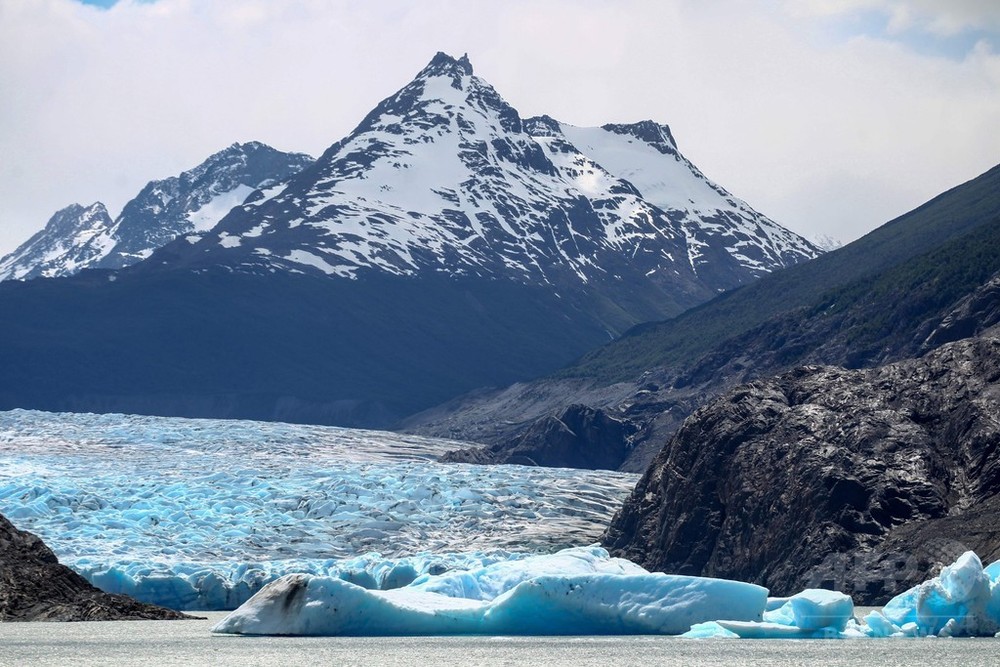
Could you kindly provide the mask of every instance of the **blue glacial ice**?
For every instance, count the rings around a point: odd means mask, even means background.
[[[693,638],[721,637],[726,638],[823,638],[841,636],[854,618],[854,607],[852,599],[845,594],[828,590],[808,589],[787,598],[770,598],[759,622],[746,622],[739,619],[718,619],[694,626],[683,636]]]
[[[293,571],[338,578],[369,588],[396,588],[423,574],[478,567],[595,541],[638,478],[634,474],[511,466],[493,467],[435,463],[437,456],[463,443],[389,433],[275,423],[114,415],[61,414],[16,410],[0,413],[0,511],[21,528],[38,533],[65,562],[101,588],[180,609],[235,609],[268,582]]]
[[[943,568],[939,575],[896,596],[880,611],[872,611],[861,620],[854,616],[853,604],[847,595],[830,591],[808,590],[788,598],[770,600],[760,622],[718,619],[696,625],[682,636],[693,638],[817,638],[994,636],[1000,629],[1000,561],[984,568],[976,553],[965,552],[955,563]]]
[[[562,550],[554,554],[526,558],[513,562],[500,562],[474,570],[423,576],[406,587],[385,591],[368,590],[336,578],[292,574],[271,583],[212,630],[218,633],[300,635],[389,635],[476,634],[507,635],[679,634],[698,623],[722,616],[749,621],[760,620],[767,598],[767,589],[751,584],[715,579],[650,573],[626,560],[612,558],[600,546]]]
[[[405,587],[385,591],[369,590],[337,578],[300,574],[287,575],[271,583],[212,629],[217,633],[296,635],[553,634],[671,634],[687,638],[810,639],[939,636],[993,636],[1000,627],[1000,586],[996,577],[1000,564],[984,569],[975,554],[969,551],[935,578],[897,597],[884,608],[858,620],[851,597],[839,592],[809,589],[787,598],[768,598],[765,587],[726,580],[650,573],[628,561],[610,557],[604,549],[594,546],[496,563],[463,571],[422,575]]]
[[[978,556],[972,552],[966,552],[954,563],[944,568],[938,576],[895,597],[880,612],[884,619],[874,619],[880,634],[904,636],[991,636],[1000,631],[1000,561],[984,569]]]

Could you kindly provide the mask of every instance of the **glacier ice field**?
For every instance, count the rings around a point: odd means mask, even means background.
[[[406,585],[421,575],[479,567],[594,542],[638,479],[636,475],[604,471],[436,463],[437,456],[463,443],[383,432],[265,422],[13,411],[0,412],[0,512],[21,528],[39,534],[62,561],[105,590],[180,609],[235,609],[269,582],[291,572],[338,578],[368,589],[388,589]]]

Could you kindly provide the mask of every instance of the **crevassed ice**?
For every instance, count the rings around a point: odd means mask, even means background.
[[[382,432],[274,423],[113,415],[57,414],[17,410],[0,413],[0,511],[22,528],[39,534],[63,561],[106,590],[131,594],[144,600],[184,609],[233,609],[266,583],[292,571],[342,577],[373,587],[399,586],[419,575],[594,542],[636,481],[636,475],[560,469],[434,463],[440,454],[469,444]]]

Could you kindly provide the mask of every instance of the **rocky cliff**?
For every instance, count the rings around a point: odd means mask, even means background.
[[[777,377],[742,385],[694,413],[662,449],[604,535],[604,543],[614,552],[655,570],[754,581],[781,595],[812,586],[836,587],[854,595],[859,604],[879,604],[896,592],[921,581],[960,550],[973,549],[987,562],[1000,557],[1000,528],[990,519],[1000,500],[1000,327],[978,336],[946,345],[922,358],[856,371],[826,366],[804,366]]]
[[[629,422],[617,418],[604,411],[576,404],[567,407],[558,413],[537,420],[511,443],[504,443],[482,448],[451,451],[441,457],[441,461],[484,464],[509,464],[615,470],[628,454],[630,438],[636,428]]]
[[[190,618],[179,612],[138,602],[126,596],[106,594],[91,585],[73,570],[60,564],[52,551],[34,534],[16,529],[4,516],[0,515],[0,622],[15,621],[87,621],[110,620],[169,620]]]

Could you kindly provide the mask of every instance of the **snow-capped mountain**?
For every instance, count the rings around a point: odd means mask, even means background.
[[[228,214],[212,232],[173,243],[163,262],[192,266],[222,266],[247,272],[292,271],[356,278],[371,270],[395,275],[440,274],[516,280],[558,286],[613,282],[650,285],[679,294],[703,296],[819,254],[818,248],[763,216],[708,179],[679,153],[668,127],[650,122],[589,128],[572,127],[547,117],[523,119],[486,81],[474,75],[467,56],[457,60],[440,52],[408,85],[379,104],[348,137],[330,147],[312,168],[299,173],[281,188],[258,192]]]
[[[11,253],[0,259],[0,280],[13,279],[21,280],[72,274],[100,259],[111,248],[105,245],[113,223],[103,203],[97,202],[87,207],[73,204],[55,213],[45,227]]]
[[[313,162],[313,158],[303,154],[282,152],[258,142],[237,143],[211,156],[200,165],[177,176],[149,182],[136,197],[127,203],[118,217],[112,222],[103,204],[97,203],[88,208],[73,205],[57,213],[42,231],[0,261],[0,280],[71,275],[85,268],[122,268],[146,258],[156,249],[181,235],[203,232],[211,228],[231,209],[256,190],[283,181]]]

